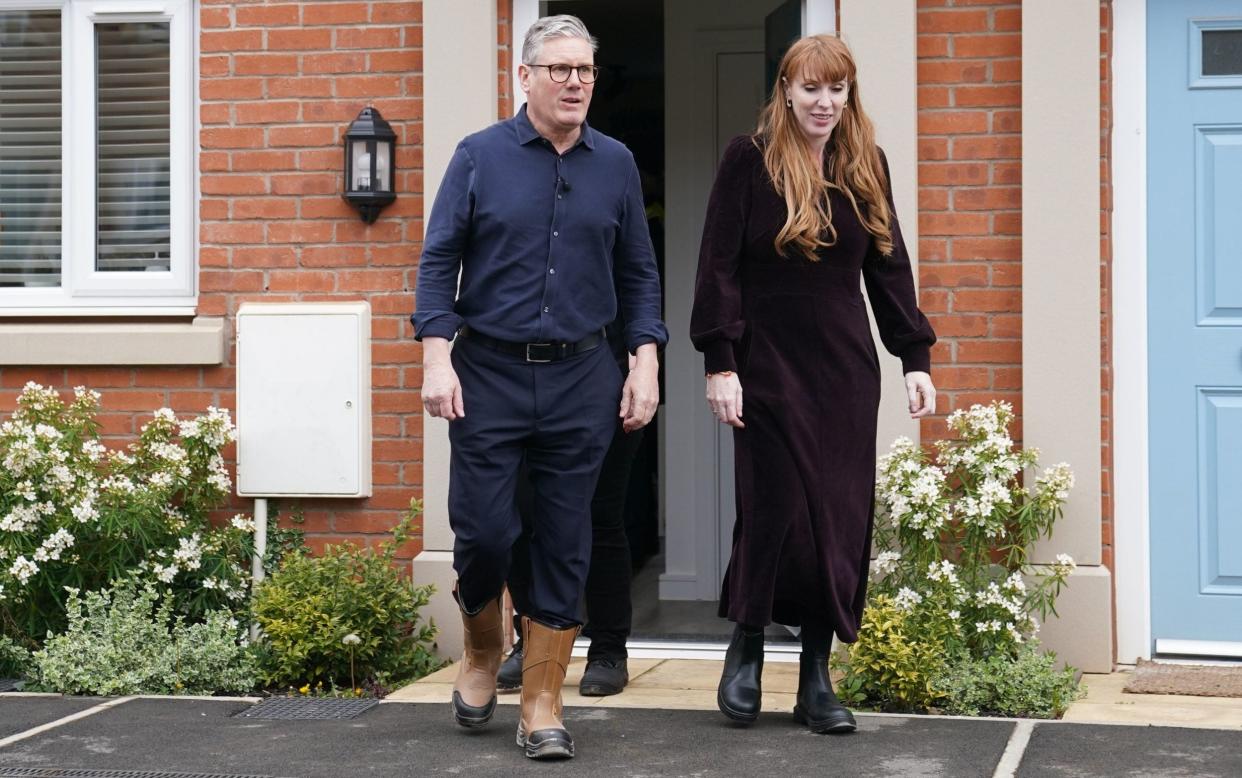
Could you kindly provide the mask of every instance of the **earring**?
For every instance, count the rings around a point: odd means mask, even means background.
[[[793,105],[791,99],[786,99],[786,104],[787,108],[792,109]]]

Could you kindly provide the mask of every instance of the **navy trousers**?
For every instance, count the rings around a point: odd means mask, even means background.
[[[586,353],[551,363],[528,363],[520,357],[493,351],[464,337],[453,348],[452,361],[462,386],[465,416],[450,423],[449,519],[455,535],[454,567],[458,577],[458,600],[471,613],[501,594],[508,574],[512,548],[523,531],[515,499],[519,472],[524,458],[534,497],[531,516],[530,558],[531,572],[526,595],[530,617],[556,629],[579,625],[580,603],[591,557],[591,502],[604,456],[615,430],[622,384],[621,374],[608,348],[601,346]]]
[[[585,585],[585,623],[583,634],[590,639],[587,660],[627,658],[626,642],[631,632],[632,618],[632,599],[631,594],[632,562],[625,522],[625,507],[634,457],[642,442],[645,428],[627,434],[618,420],[591,502],[592,539],[589,571]],[[529,588],[530,576],[528,529],[533,508],[533,497],[526,478],[518,481],[518,508],[523,520],[524,533],[514,547],[508,582],[514,605],[515,634],[520,634],[519,616],[530,612],[525,595]]]

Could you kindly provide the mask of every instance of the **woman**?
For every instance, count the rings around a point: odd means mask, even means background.
[[[874,128],[862,109],[854,60],[844,43],[831,36],[812,36],[796,42],[782,60],[778,77],[755,134],[733,139],[724,153],[708,206],[691,322],[691,339],[705,357],[708,402],[717,419],[734,427],[737,513],[731,558],[722,587],[720,614],[736,623],[718,693],[720,711],[734,720],[752,722],[759,713],[764,627],[771,622],[801,626],[802,651],[795,718],[816,733],[854,731],[856,722],[834,694],[826,669],[833,632],[844,642],[855,641],[864,603],[872,526],[876,423],[880,393],[880,369],[859,284],[861,272],[885,348],[902,360],[912,418],[934,410],[935,392],[929,373],[933,329],[917,307],[910,263],[894,213],[887,163],[874,141]]]

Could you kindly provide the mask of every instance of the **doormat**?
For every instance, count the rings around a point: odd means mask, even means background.
[[[1217,697],[1242,697],[1242,667],[1167,664],[1140,659],[1130,680],[1124,688],[1124,692],[1142,694],[1168,694]]]

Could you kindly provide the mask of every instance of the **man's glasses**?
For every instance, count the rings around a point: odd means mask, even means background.
[[[540,67],[547,68],[551,79],[558,83],[564,83],[568,81],[572,72],[576,71],[580,82],[584,84],[593,83],[596,79],[600,69],[592,65],[573,66],[562,63],[552,64],[530,64],[529,67]]]

